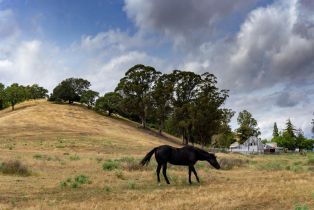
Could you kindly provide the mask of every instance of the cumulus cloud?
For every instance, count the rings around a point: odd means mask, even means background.
[[[227,1],[203,0],[196,1],[190,0],[154,0],[150,1],[140,0],[125,0],[125,5],[124,9],[130,19],[134,21],[138,28],[142,30],[158,32],[169,37],[174,41],[176,45],[182,44],[197,43],[199,44],[215,32],[217,24],[224,16],[228,16],[234,12],[238,12],[247,7],[254,4],[256,1],[239,0]]]
[[[225,78],[224,82],[239,91],[250,91],[253,89],[258,89],[268,87],[280,83],[289,83],[295,85],[309,83],[314,80],[314,59],[314,38],[313,33],[314,25],[304,24],[311,21],[311,16],[304,16],[302,4],[302,1],[293,0],[295,1],[279,1],[270,6],[263,8],[259,8],[251,12],[242,26],[234,41],[229,43],[229,49],[222,55],[227,58],[226,63],[220,65],[219,63],[215,66],[225,69]],[[296,30],[302,25],[302,30]]]

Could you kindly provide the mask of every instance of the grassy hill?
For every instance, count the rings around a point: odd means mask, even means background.
[[[201,180],[200,184],[195,183],[189,186],[186,167],[170,166],[168,172],[171,185],[166,185],[162,176],[161,187],[156,184],[155,168],[156,164],[153,159],[148,168],[139,167],[137,163],[153,147],[163,144],[177,145],[180,140],[170,136],[161,138],[153,132],[140,129],[136,123],[122,119],[105,117],[78,105],[58,105],[42,100],[25,102],[16,106],[16,112],[7,109],[0,112],[0,161],[3,173],[0,173],[0,209],[293,209],[298,205],[310,208],[314,206],[314,155],[309,154],[305,156],[291,154],[276,156],[247,156],[236,154],[217,154],[224,170],[214,170],[205,162],[201,162],[196,167]],[[4,173],[3,167],[15,159],[27,167],[30,175]]]

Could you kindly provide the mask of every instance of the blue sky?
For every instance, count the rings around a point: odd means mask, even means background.
[[[237,128],[236,118],[239,111],[246,109],[251,112],[258,122],[261,129],[263,138],[271,138],[273,122],[277,122],[279,128],[284,128],[286,120],[290,118],[297,128],[301,128],[309,138],[312,135],[310,131],[310,122],[313,117],[314,69],[314,17],[313,13],[314,3],[310,0],[220,0],[171,0],[7,0],[0,0],[0,82],[7,85],[16,82],[23,84],[38,83],[51,91],[56,84],[66,77],[82,77],[91,81],[93,88],[102,94],[113,90],[127,69],[138,63],[154,66],[158,71],[169,72],[175,69],[194,71],[198,73],[209,72],[213,73],[218,77],[219,87],[229,89],[231,93],[226,106],[238,112],[232,122],[232,127]]]

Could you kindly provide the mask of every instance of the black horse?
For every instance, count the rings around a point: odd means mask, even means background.
[[[204,160],[208,161],[211,165],[217,169],[221,168],[218,162],[215,155],[207,152],[199,148],[188,145],[181,148],[175,148],[171,146],[167,145],[163,145],[158,147],[157,147],[150,151],[144,158],[140,163],[144,166],[144,165],[148,165],[152,155],[155,154],[155,157],[158,164],[156,172],[157,174],[157,180],[159,184],[160,178],[159,174],[162,166],[163,170],[163,174],[167,184],[170,184],[166,174],[167,166],[167,162],[174,165],[183,165],[189,167],[189,182],[191,185],[191,172],[193,172],[198,182],[199,180],[197,173],[194,167],[195,163],[199,160]]]

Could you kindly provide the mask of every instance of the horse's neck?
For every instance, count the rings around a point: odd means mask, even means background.
[[[208,154],[204,153],[206,152],[201,151],[197,151],[197,154],[199,155],[197,155],[200,161],[201,160],[207,160],[208,158]]]

